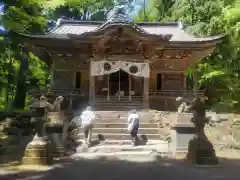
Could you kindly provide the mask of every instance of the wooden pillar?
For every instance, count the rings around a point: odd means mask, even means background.
[[[132,82],[132,78],[130,74],[128,75],[129,83],[129,101],[131,101],[131,94],[132,86],[131,88]]]
[[[51,73],[50,86],[52,89],[54,86],[54,69],[51,69]]]
[[[164,91],[165,89],[165,73],[162,73],[162,87],[163,93],[161,93],[161,96],[165,97]],[[163,99],[164,104],[163,107],[164,105],[163,109],[166,110],[167,108],[167,99],[165,99],[167,98]]]
[[[187,78],[186,73],[183,73],[183,82],[184,96],[188,95],[187,94]]]
[[[94,83],[95,77],[90,75],[89,90],[89,100],[91,104],[93,102],[95,98],[94,97],[94,87],[95,81]]]
[[[92,76],[92,99],[94,103],[95,100],[95,76]]]
[[[107,94],[108,92],[107,96],[107,100],[110,100],[110,83],[109,85],[110,81],[110,77],[108,73],[107,78],[108,83],[107,81],[108,89],[108,91]]]
[[[148,109],[149,107],[149,77],[144,77],[144,84],[143,82],[144,86],[143,88],[144,92],[143,94],[144,94],[143,98],[144,102],[144,109]]]
[[[69,97],[69,101],[68,110],[72,110],[72,94],[73,96],[72,92],[70,92]]]
[[[183,80],[183,86],[184,90],[187,90],[187,78],[186,73],[183,73],[184,78],[183,76],[184,79]]]
[[[118,93],[119,91],[118,96],[119,101],[121,98],[121,93],[120,95],[121,87],[120,81],[121,83],[120,79],[121,81],[120,73],[120,69],[118,72],[119,79],[118,77],[119,81],[118,82]]]

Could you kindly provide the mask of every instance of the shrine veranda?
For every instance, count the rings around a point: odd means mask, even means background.
[[[143,22],[135,23],[122,12],[117,12],[106,21],[102,22],[66,20],[62,20],[60,24],[48,33],[43,35],[39,35],[19,34],[24,38],[25,46],[30,50],[40,57],[49,65],[52,73],[50,87],[50,91],[58,95],[63,95],[68,101],[65,108],[72,109],[77,108],[79,102],[84,102],[91,105],[96,108],[103,106],[107,109],[113,106],[117,109],[128,106],[129,108],[146,109],[171,110],[176,110],[175,98],[179,96],[185,96],[203,92],[191,91],[187,90],[186,69],[191,66],[193,67],[199,61],[213,52],[217,43],[221,42],[223,36],[205,37],[194,37],[184,31],[182,23],[178,22],[169,23],[149,22]],[[43,93],[44,90],[36,90],[28,93]],[[197,78],[193,72],[195,82]]]

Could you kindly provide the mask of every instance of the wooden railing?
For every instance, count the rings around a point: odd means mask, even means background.
[[[42,88],[40,89],[36,89],[28,91],[28,94],[34,96],[48,95],[59,96],[64,96],[65,98],[69,98],[69,97],[73,98],[87,96],[89,95],[78,89],[56,89],[46,88]]]
[[[189,97],[199,95],[204,95],[204,91],[202,90],[192,91],[194,90],[168,90],[152,91],[150,89],[149,94],[149,96],[154,97],[158,96],[165,97]]]
[[[51,94],[64,96],[65,95],[69,96],[70,94],[73,95],[80,96],[84,96],[84,95],[89,93],[85,92],[85,94],[82,90],[78,89],[62,89],[60,88],[56,89],[46,88],[42,88],[40,89],[36,89],[28,91],[28,94],[33,95],[38,95],[50,93]],[[153,91],[149,90],[149,96],[163,96],[167,97],[168,96],[172,97],[172,96],[176,97],[181,96],[186,96],[203,95],[204,93],[204,91],[202,90],[192,91],[194,90],[167,90]],[[99,95],[102,97],[105,95]],[[133,96],[134,98],[134,95]]]
[[[144,103],[148,103],[150,108],[154,109],[163,110],[171,110],[175,111],[177,108],[178,104],[176,101],[176,97],[183,97],[187,98],[189,97],[193,97],[196,95],[203,95],[204,91],[179,90],[163,90],[161,91],[149,91],[148,99],[147,101],[143,100],[145,99],[143,95],[141,96],[134,96],[134,95],[130,97],[128,96],[123,96],[119,98],[118,96],[110,96],[109,98],[105,95],[95,95],[95,99],[96,101],[100,100],[107,101],[127,101],[132,102],[136,101]],[[72,103],[80,103],[74,100],[79,99],[80,99],[87,103],[89,100],[88,92],[84,92],[78,89],[54,89],[44,88],[42,89],[37,89],[29,91],[29,95],[36,96],[40,96],[44,94],[49,94],[55,96],[62,96],[68,101],[69,99],[69,109],[71,109],[72,105]]]
[[[48,94],[59,96],[66,96],[66,97],[70,96],[74,97],[75,96],[87,96],[88,94],[88,92],[83,92],[82,90],[78,89],[63,89],[59,88],[57,89],[43,88],[41,89],[37,89],[31,90],[27,93],[30,95],[37,96],[37,95]],[[149,93],[149,97],[175,97],[186,97],[198,95],[203,95],[204,93],[204,91],[200,90],[196,91],[190,90],[170,90],[152,91],[150,89]],[[103,98],[107,96],[101,95],[95,95],[95,97],[99,97]],[[142,96],[135,96],[138,97],[144,97]],[[129,97],[127,96],[123,96],[123,98],[125,97]],[[134,95],[131,97],[135,97]],[[110,97],[114,97],[116,96],[112,96]]]

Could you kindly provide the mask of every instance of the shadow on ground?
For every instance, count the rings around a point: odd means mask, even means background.
[[[23,158],[25,150],[29,142],[31,142],[33,138],[33,134],[32,136],[21,136],[13,139],[17,141],[10,145],[8,145],[4,148],[5,147],[0,145],[0,164],[10,163],[14,161],[19,161]]]
[[[167,158],[156,158],[155,161],[149,162],[132,162],[124,160],[111,159],[107,159],[102,157],[94,160],[79,159],[77,160],[65,160],[58,163],[53,169],[46,171],[42,172],[32,171],[27,171],[8,174],[0,175],[0,180],[54,180],[52,179],[61,180],[67,180],[65,179],[74,180],[96,180],[94,179],[103,180],[147,180],[145,179],[152,180],[158,179],[165,180],[215,180],[219,179],[223,180],[235,180],[240,179],[240,161],[231,159],[221,158],[220,160],[221,166],[213,167],[198,167],[191,165],[187,163],[182,160],[171,159]]]

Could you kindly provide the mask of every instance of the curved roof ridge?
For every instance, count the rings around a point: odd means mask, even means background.
[[[73,20],[63,19],[60,21],[60,25],[70,24],[73,25],[82,25],[80,24],[89,25],[102,25],[106,23],[106,22],[110,22],[108,20],[104,21],[99,21],[83,20]],[[137,25],[144,26],[172,26],[177,27],[179,24],[179,22],[158,22],[160,21],[152,22],[134,22],[132,19],[131,21],[132,23]]]

